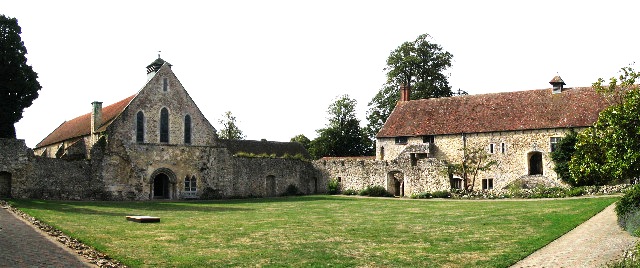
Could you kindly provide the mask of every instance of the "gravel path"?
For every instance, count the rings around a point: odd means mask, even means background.
[[[614,210],[615,203],[587,221],[561,237],[512,266],[513,267],[601,267],[614,260],[620,259],[625,251],[632,248],[638,241],[638,237],[634,237],[620,228],[617,223],[617,217]]]

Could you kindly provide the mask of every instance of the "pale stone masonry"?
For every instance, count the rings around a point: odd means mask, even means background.
[[[482,148],[498,163],[491,170],[479,173],[474,186],[474,190],[504,188],[516,182],[530,188],[537,185],[552,186],[565,186],[553,170],[554,165],[550,155],[554,145],[571,130],[579,132],[595,123],[600,112],[610,104],[591,88],[564,88],[565,83],[557,76],[549,83],[554,87],[546,89],[416,100],[410,100],[410,87],[400,87],[401,99],[377,135],[375,158],[326,158],[321,161],[325,179],[339,179],[343,190],[349,189],[360,190],[368,186],[380,185],[396,195],[403,196],[439,190],[460,189],[462,184],[459,174],[448,174],[444,162],[457,163],[461,161],[464,148]]]

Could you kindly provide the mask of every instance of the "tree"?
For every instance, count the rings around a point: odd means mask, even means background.
[[[550,155],[551,158],[554,162],[554,170],[557,174],[559,178],[565,182],[575,186],[575,182],[572,178],[569,169],[569,163],[575,151],[575,147],[577,140],[577,133],[571,129],[569,133],[558,142],[556,148]]]
[[[597,121],[593,127],[579,134],[576,144],[576,151],[569,164],[570,173],[578,185],[601,185],[637,179],[640,173],[640,90],[635,82],[640,75],[629,66],[621,69],[621,75],[617,78],[611,78],[608,86],[603,86],[604,80],[600,78],[593,86],[598,92],[602,92],[608,97],[613,96],[612,105],[601,112]]]
[[[22,117],[23,110],[31,105],[33,101],[38,97],[38,91],[42,88],[37,80],[38,76],[27,63],[26,55],[27,50],[20,37],[21,29],[16,19],[0,15],[0,57],[2,62],[0,65],[0,138],[14,138],[16,137],[14,124],[18,122]]]
[[[457,175],[463,179],[463,185],[464,191],[472,192],[479,172],[487,171],[497,164],[497,161],[491,160],[489,155],[484,148],[480,147],[474,148],[463,147],[463,156],[460,162],[454,163],[446,163],[448,176]]]
[[[310,145],[311,141],[303,134],[299,134],[290,139],[290,142],[297,142],[301,144],[307,150],[309,150]]]
[[[245,138],[245,136],[241,130],[237,127],[236,122],[236,117],[232,115],[231,111],[227,111],[223,116],[224,118],[218,121],[223,127],[220,131],[219,138],[223,139],[236,140],[241,140]]]
[[[372,154],[372,152],[369,140],[360,126],[360,121],[356,118],[355,111],[356,101],[347,95],[343,95],[328,107],[329,122],[326,128],[317,130],[318,137],[311,142],[309,151],[312,157],[317,158],[325,156],[360,156]]]
[[[444,97],[452,96],[453,94],[444,71],[451,66],[452,54],[442,50],[442,46],[430,42],[431,37],[427,34],[421,34],[416,40],[404,43],[391,52],[387,60],[387,66],[384,70],[386,71],[387,81],[379,91],[369,103],[369,109],[367,113],[367,119],[369,122],[367,128],[367,133],[372,139],[382,127],[399,99],[399,86],[408,84],[411,88],[411,99],[418,99]],[[466,94],[466,92],[462,91],[458,94]]]

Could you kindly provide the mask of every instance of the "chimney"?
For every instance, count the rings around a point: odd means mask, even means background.
[[[400,86],[400,101],[410,101],[410,96],[411,90],[410,85],[406,85],[404,84]]]
[[[566,85],[562,79],[559,75],[557,75],[549,82],[552,86],[553,88],[552,93],[555,94],[560,93],[564,90],[563,86]]]
[[[102,122],[102,102],[95,101],[91,103],[93,107],[91,117],[91,132],[92,134],[97,132],[98,128],[101,126]]]

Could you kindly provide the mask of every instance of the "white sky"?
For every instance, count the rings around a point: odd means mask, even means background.
[[[568,86],[588,86],[599,77],[607,79],[623,67],[640,59],[639,39],[637,30],[640,1],[288,1],[34,1],[0,0],[0,14],[17,18],[22,29],[22,38],[28,50],[28,62],[39,75],[40,96],[23,114],[24,118],[16,124],[18,138],[26,140],[28,146],[33,147],[64,121],[91,111],[91,101],[102,101],[105,106],[136,93],[146,82],[146,66],[156,58],[159,49],[163,59],[173,64],[173,71],[210,122],[219,129],[218,121],[225,111],[232,111],[248,139],[286,141],[299,133],[312,139],[327,122],[327,108],[338,95],[347,94],[358,101],[358,115],[364,126],[367,104],[385,81],[384,67],[388,53],[405,41],[413,40],[420,34],[429,33],[437,43],[454,55],[449,81],[455,91],[460,88],[472,94],[547,88],[552,77],[559,73]]]

